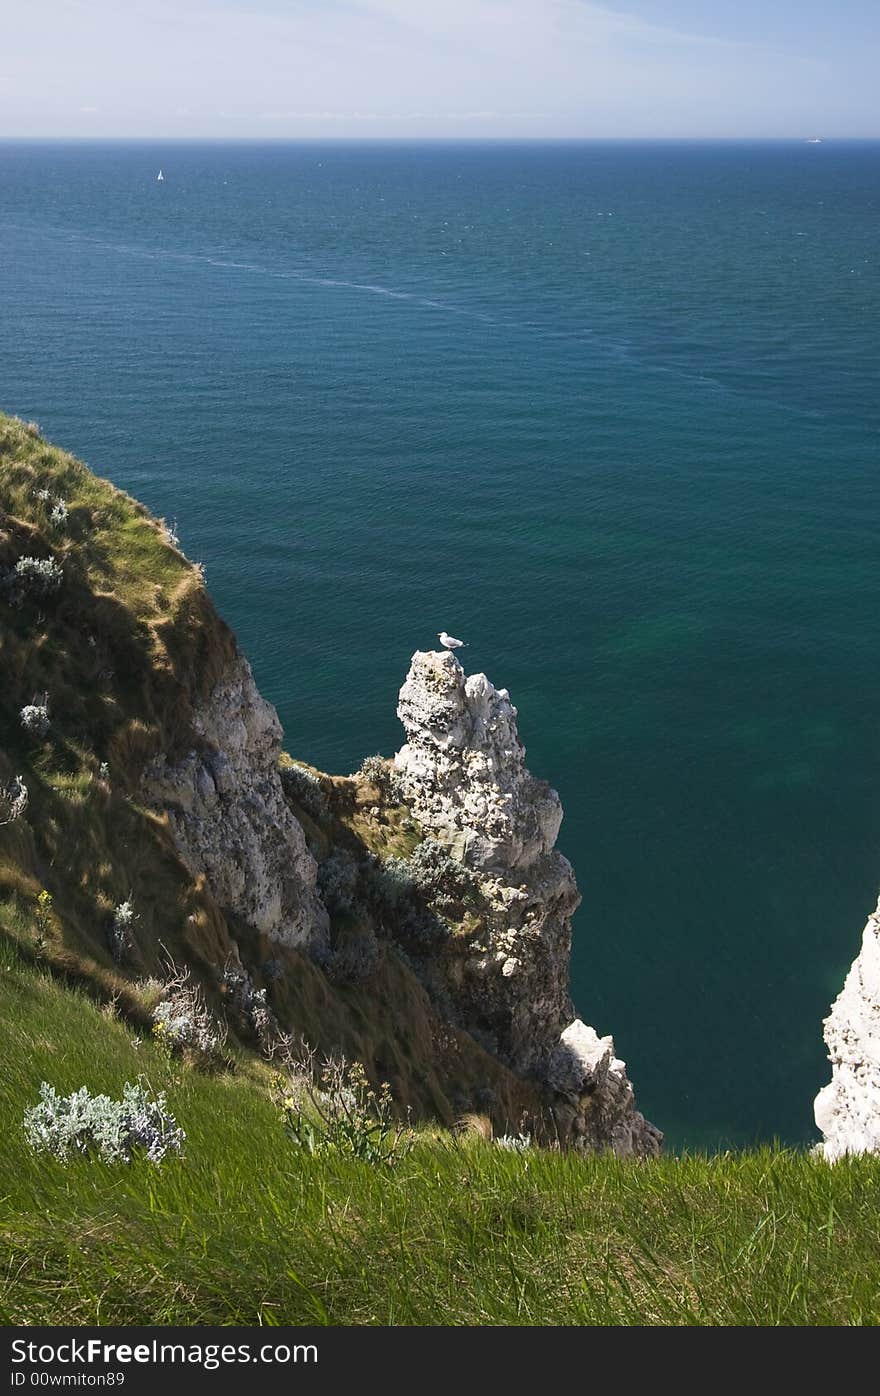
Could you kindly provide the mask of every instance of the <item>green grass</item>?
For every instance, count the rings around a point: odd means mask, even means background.
[[[807,1156],[780,1151],[660,1160],[642,1165],[546,1152],[513,1155],[485,1142],[457,1145],[445,1134],[424,1135],[394,1173],[349,1161],[304,1157],[284,1138],[278,1114],[256,1068],[207,1078],[169,1063],[154,1045],[42,970],[25,964],[7,941],[0,960],[0,1041],[4,1066],[0,1097],[0,1226],[6,1258],[0,1283],[0,1320],[7,1323],[520,1324],[864,1324],[880,1320],[880,1159],[859,1159],[829,1167]],[[83,1084],[114,1094],[142,1073],[161,1090],[188,1135],[185,1157],[156,1167],[140,1160],[127,1167],[78,1160],[66,1166],[27,1154],[21,1118],[45,1078],[65,1092]]]

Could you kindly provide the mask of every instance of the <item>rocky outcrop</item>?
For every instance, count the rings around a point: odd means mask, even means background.
[[[467,677],[452,653],[416,653],[400,696],[399,712],[408,740],[395,759],[396,785],[426,838],[421,848],[421,885],[432,887],[431,932],[425,945],[406,947],[439,1013],[545,1096],[547,1133],[584,1150],[610,1149],[622,1156],[645,1156],[659,1151],[661,1136],[635,1109],[632,1088],[612,1043],[575,1018],[568,987],[572,915],[580,900],[570,863],[554,848],[563,813],[557,793],[528,771],[510,696],[479,674]],[[207,700],[194,710],[192,747],[182,760],[155,759],[143,774],[147,801],[166,812],[180,854],[193,876],[204,876],[218,904],[277,942],[308,950],[322,963],[328,946],[328,916],[316,889],[317,868],[300,825],[286,801],[278,771],[282,731],[275,709],[260,696],[247,662],[237,655]],[[451,903],[460,911],[450,920]]]
[[[831,1162],[847,1154],[880,1153],[880,906],[879,902],[864,930],[861,948],[825,1023],[825,1037],[832,1068],[832,1079],[816,1097],[814,1108],[816,1123],[824,1138],[817,1150]]]
[[[607,1148],[620,1157],[646,1157],[659,1155],[664,1137],[635,1107],[633,1088],[626,1075],[625,1063],[616,1057],[611,1036],[600,1038],[593,1028],[576,1019],[565,1029],[547,1064],[546,1081],[556,1095],[554,1113],[561,1137],[587,1152],[597,1152]]]
[[[496,689],[482,673],[465,677],[461,665],[450,652],[416,652],[400,695],[398,714],[408,736],[394,762],[420,823],[442,841],[463,864],[485,872],[526,871],[552,851],[563,819],[559,795],[548,784],[533,777],[525,767],[525,750],[519,739],[516,724],[517,713],[506,689]]]
[[[241,917],[257,930],[288,946],[314,949],[326,942],[328,918],[316,892],[317,869],[301,827],[285,802],[278,770],[282,729],[275,709],[259,694],[248,663],[239,655],[214,689],[209,700],[196,709],[193,724],[196,742],[184,759],[174,765],[162,756],[150,764],[142,778],[147,801],[167,812],[173,836],[183,860],[194,876],[204,875],[219,906]]]
[[[416,652],[401,692],[398,712],[408,739],[394,759],[400,788],[421,827],[471,874],[481,898],[476,928],[470,937],[440,948],[426,974],[436,992],[442,986],[460,1024],[517,1072],[535,1071],[573,1015],[567,987],[572,915],[580,900],[570,863],[553,847],[563,814],[557,793],[528,772],[516,725],[516,712],[506,691],[496,689],[482,673],[466,678],[460,664],[450,652]]]
[[[635,1109],[632,1089],[609,1037],[601,1039],[574,1016],[569,990],[571,917],[581,900],[570,864],[554,846],[563,815],[558,793],[529,773],[517,729],[517,712],[505,689],[496,689],[482,673],[466,677],[459,661],[449,652],[416,652],[397,707],[408,740],[394,759],[400,790],[423,830],[469,872],[480,895],[475,927],[436,949],[422,968],[425,982],[459,1024],[516,1071],[544,1081],[552,1094],[557,1129],[564,1139],[587,1149],[610,1148],[624,1156],[658,1153],[662,1137]]]

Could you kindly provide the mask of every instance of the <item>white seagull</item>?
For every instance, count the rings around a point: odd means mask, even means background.
[[[451,636],[445,631],[438,632],[438,637],[443,647],[450,651],[453,651],[461,647],[465,646],[465,642]]]

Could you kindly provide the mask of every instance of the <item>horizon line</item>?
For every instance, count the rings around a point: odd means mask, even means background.
[[[779,134],[678,135],[525,135],[517,134],[395,135],[292,134],[288,135],[248,134],[187,135],[183,134],[110,135],[98,134],[67,135],[55,134],[23,135],[0,135],[0,144],[27,143],[85,144],[90,143],[116,144],[140,142],[237,143],[272,144],[320,143],[337,144],[409,144],[528,143],[532,144],[615,143],[639,142],[644,144],[687,143],[697,144],[728,143],[794,142],[803,143],[880,142],[880,133],[819,136],[791,132]]]

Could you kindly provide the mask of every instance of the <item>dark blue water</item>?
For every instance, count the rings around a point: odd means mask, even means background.
[[[679,1146],[812,1137],[811,1099],[826,1075],[820,1021],[843,978],[880,879],[880,679],[877,479],[880,145],[752,145],[0,146],[0,406],[25,416],[177,524],[284,720],[291,751],[336,772],[400,744],[394,701],[411,653],[443,626],[469,640],[468,663],[512,690],[533,769],[558,786],[567,812],[561,844],[574,861],[585,899],[576,921],[574,991],[582,1016],[614,1035],[647,1111]]]

